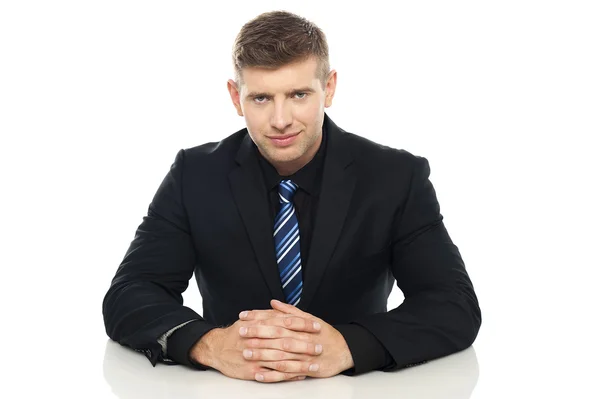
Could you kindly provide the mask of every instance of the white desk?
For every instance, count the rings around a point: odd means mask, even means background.
[[[265,384],[228,378],[215,371],[197,371],[181,366],[172,366],[160,364],[152,368],[145,356],[122,347],[114,342],[107,340],[103,364],[103,376],[115,396],[122,399],[145,398],[268,398],[337,399],[399,397],[414,399],[469,399],[478,379],[479,371],[476,353],[473,346],[462,352],[422,365],[389,373],[374,372],[352,377],[341,375],[325,379],[309,379],[300,381]]]

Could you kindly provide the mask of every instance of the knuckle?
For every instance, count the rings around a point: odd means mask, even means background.
[[[284,362],[277,362],[275,365],[275,369],[278,371],[283,372],[287,371],[287,364]]]
[[[313,326],[313,322],[307,319],[302,319],[304,327],[307,330],[311,330],[312,332]]]
[[[282,348],[283,350],[287,350],[291,349],[292,346],[291,339],[283,339],[282,342]]]
[[[274,336],[279,337],[283,336],[283,328],[279,327],[275,327],[274,330]]]

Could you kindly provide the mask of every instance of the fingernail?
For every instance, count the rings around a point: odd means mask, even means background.
[[[320,323],[316,322],[315,323],[314,321],[313,326],[315,330],[320,330],[321,326]]]
[[[297,379],[302,380],[303,380],[307,377],[304,376],[301,376]]]
[[[248,316],[248,312],[246,311],[244,311],[239,314],[239,318],[244,318]]]
[[[245,327],[241,327],[239,331],[241,335],[246,335],[247,333],[247,328]]]
[[[321,344],[317,344],[315,348],[315,352],[318,354],[321,354],[323,349]]]
[[[317,364],[312,364],[311,366],[310,364],[309,371],[314,372],[318,371],[319,369],[319,365]]]
[[[262,381],[264,380],[264,376],[261,374],[257,374],[259,373],[255,374],[255,379],[258,381]]]
[[[252,358],[253,354],[254,353],[250,350],[246,349],[243,352],[243,356],[246,358]]]

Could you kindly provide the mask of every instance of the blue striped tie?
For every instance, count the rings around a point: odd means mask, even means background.
[[[279,185],[279,200],[280,204],[279,211],[275,219],[274,230],[275,251],[283,290],[287,303],[296,306],[300,299],[302,291],[302,281],[299,225],[292,199],[298,187],[297,185],[290,180],[282,180]]]

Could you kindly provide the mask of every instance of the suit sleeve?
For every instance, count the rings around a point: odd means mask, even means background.
[[[421,157],[415,157],[408,196],[398,209],[393,221],[392,244],[392,272],[405,297],[404,302],[396,308],[387,312],[367,316],[353,321],[369,330],[385,347],[394,360],[382,370],[388,371],[416,365],[466,349],[473,343],[478,333],[481,322],[481,313],[475,292],[458,249],[453,243],[443,223],[434,187],[429,179],[430,170],[428,161]]]
[[[194,270],[196,260],[187,215],[182,198],[185,152],[180,150],[149,206],[147,214],[137,229],[134,238],[121,263],[103,300],[103,314],[106,331],[109,337],[123,345],[145,354],[153,365],[164,360],[159,338],[169,330],[190,320],[196,320],[175,333],[169,339],[169,345],[178,348],[176,356],[169,356],[178,362],[190,365],[187,352],[194,343],[214,327],[193,310],[183,305],[182,293],[187,287]],[[185,336],[184,342],[177,342],[177,337]]]
[[[351,353],[352,358],[355,366],[344,371],[340,374],[349,375],[355,375],[374,370],[380,370],[390,365],[392,361],[389,353],[385,347],[379,342],[377,338],[366,329],[360,325],[348,323],[350,324],[337,324],[333,326],[339,331],[345,340]]]

